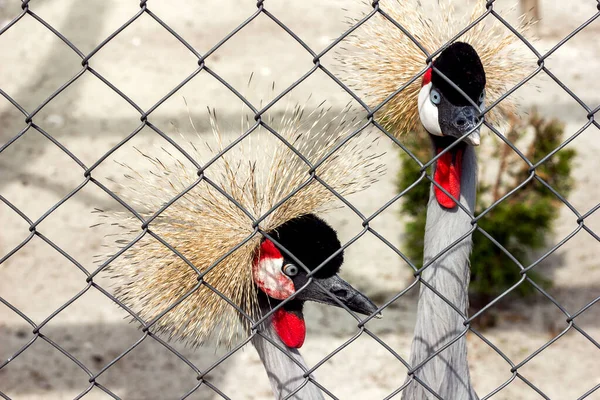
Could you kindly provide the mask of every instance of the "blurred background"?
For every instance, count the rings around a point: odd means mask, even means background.
[[[142,15],[90,58],[90,66],[146,111],[197,69],[197,58],[149,15]],[[46,105],[33,120],[89,167],[140,125],[140,113],[88,71]],[[253,103],[267,102],[314,67],[311,55],[267,16],[260,15],[206,59],[206,64]],[[81,58],[38,21],[27,14],[0,37],[0,88],[29,112],[81,70]],[[31,129],[0,154],[0,194],[34,221],[84,181],[82,169],[49,139]],[[38,324],[86,287],[85,274],[39,237],[35,237],[0,266],[0,296]],[[93,287],[44,326],[43,334],[79,359],[95,373],[143,336],[126,318],[126,313]],[[510,296],[475,321],[487,338],[517,364],[568,327],[565,316],[551,301],[530,289]],[[381,399],[404,383],[407,370],[387,349],[365,334],[316,370],[316,379],[340,399]],[[195,372],[154,340],[146,340],[102,374],[97,381],[123,399],[157,399],[180,398],[197,384]],[[599,348],[573,328],[521,368],[518,372],[552,399],[575,399],[600,383]],[[0,391],[13,399],[72,399],[88,387],[88,376],[68,358],[43,340],[39,340],[0,370]],[[600,245],[595,237],[582,229],[535,268],[548,293],[572,314],[600,295]],[[31,0],[29,8],[87,54],[139,11],[139,1],[95,0]],[[36,228],[89,270],[94,270],[106,240],[103,230],[89,228],[97,222],[93,209],[114,210],[122,207],[96,185],[87,185],[50,215]],[[216,108],[221,121],[236,128],[245,112],[242,102],[219,81],[202,71],[153,112],[148,120],[178,141],[177,132],[191,132],[188,109],[200,133],[210,130],[206,107]],[[256,11],[255,2],[244,0],[181,0],[177,2],[148,1],[148,8],[203,54]],[[414,281],[411,269],[393,251],[372,234],[366,234],[347,249],[342,276],[381,306]],[[370,11],[371,5],[357,0],[266,1],[264,6],[318,53],[348,29],[346,18]],[[592,109],[600,105],[600,21],[594,21],[546,59],[546,67]],[[563,194],[582,215],[597,206],[600,198],[599,130],[592,124],[558,153],[569,152],[569,189]],[[515,92],[523,110],[536,110],[540,118],[558,121],[565,141],[588,123],[587,113],[562,87],[542,73]],[[248,345],[211,371],[208,379],[231,399],[270,399],[272,395],[267,377],[254,350]],[[342,310],[310,304],[306,313],[308,333],[302,352],[311,367],[357,332],[355,321]],[[542,54],[598,12],[596,0],[538,1],[539,22],[529,35],[537,34],[536,48]],[[387,307],[381,320],[373,320],[366,325],[402,357],[408,360],[418,292],[416,287]],[[477,336],[468,335],[469,359],[474,389],[483,397],[511,377],[509,364]],[[378,184],[348,199],[367,216],[398,194],[398,174],[403,164],[400,148],[384,137],[378,143],[389,172]],[[277,116],[289,101],[316,105],[325,100],[333,110],[340,110],[353,99],[321,71],[317,71],[268,112]],[[166,141],[146,127],[94,170],[94,177],[112,189],[125,171],[112,160],[142,163],[134,148],[169,147]],[[34,337],[28,323],[0,302],[0,360],[4,361]],[[371,222],[371,226],[400,250],[410,254],[406,226],[413,218],[402,211],[403,201],[397,201]],[[524,254],[533,261],[577,229],[577,218],[565,204],[553,202],[556,219],[544,235],[544,243]],[[0,203],[0,258],[9,253],[30,235],[28,224],[4,203]],[[499,169],[499,156],[507,147],[491,133],[482,139],[481,178],[492,186]],[[22,113],[0,95],[0,145],[4,145],[26,127]],[[362,230],[361,220],[341,203],[339,209],[327,216],[344,244]],[[172,344],[201,369],[209,367],[225,353],[209,347],[192,349],[176,343]],[[593,306],[576,318],[577,324],[594,340],[600,340],[600,306]],[[493,398],[502,399],[537,399],[541,396],[517,378]],[[0,0],[0,28],[22,12],[20,1]],[[486,301],[473,301],[474,312],[515,282],[509,279],[488,290],[484,287],[479,293]],[[536,135],[526,116],[518,148],[526,154]],[[517,21],[519,7],[509,10],[515,1],[497,0],[496,9],[513,24]],[[220,397],[207,387],[201,387],[188,398],[211,399]],[[600,213],[585,218],[586,227],[600,235]],[[337,63],[334,50],[320,61],[335,73]],[[102,399],[110,397],[95,387],[83,398]],[[110,292],[112,283],[101,275],[94,281]],[[497,222],[510,226],[522,223],[507,217]],[[507,191],[519,184],[508,179],[502,190]],[[600,399],[600,391],[587,397]]]

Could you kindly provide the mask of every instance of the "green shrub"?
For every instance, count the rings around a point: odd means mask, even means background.
[[[536,260],[538,253],[545,245],[562,203],[552,192],[537,180],[533,179],[499,204],[479,221],[478,225],[484,230],[525,266]],[[497,246],[478,231],[473,234],[474,246],[471,258],[471,297],[482,302],[487,302],[517,282],[521,277],[518,266]],[[529,167],[516,153],[493,135],[484,139],[484,147],[494,141],[496,148],[491,157],[486,156],[486,163],[499,163],[499,170],[494,182],[482,182],[480,178],[476,208],[476,216],[487,209],[490,205],[529,177]],[[512,121],[506,137],[513,143],[517,142],[520,149],[522,141],[533,136],[532,143],[524,153],[532,163],[539,161],[562,143],[564,125],[556,120],[547,121],[533,113],[526,122]],[[425,179],[403,197],[401,213],[408,217],[404,241],[406,253],[418,266],[422,265],[427,203],[429,196],[430,182]],[[555,154],[537,168],[535,173],[565,198],[572,188],[571,166],[575,151],[565,148]],[[420,177],[418,164],[402,151],[398,187],[401,192]],[[426,134],[411,134],[405,145],[422,161],[432,159],[430,140]],[[551,283],[534,267],[528,274],[536,283],[547,286]],[[529,283],[523,283],[514,292],[526,296],[535,290]]]

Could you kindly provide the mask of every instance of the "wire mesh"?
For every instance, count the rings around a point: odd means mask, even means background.
[[[172,353],[192,370],[197,380],[195,386],[179,398],[187,398],[202,387],[210,388],[217,396],[229,399],[208,377],[213,370],[258,335],[278,346],[262,333],[260,325],[291,298],[283,302],[259,320],[255,320],[202,278],[219,263],[257,234],[277,242],[269,233],[259,229],[259,224],[276,208],[291,198],[304,186],[314,181],[326,187],[362,221],[362,230],[336,253],[341,253],[368,232],[373,234],[414,269],[414,280],[366,318],[361,318],[340,303],[356,321],[356,333],[309,369],[304,368],[304,382],[286,398],[291,398],[307,384],[313,383],[331,398],[338,398],[311,375],[326,362],[364,334],[371,337],[408,369],[407,381],[385,398],[399,398],[401,393],[414,379],[436,398],[443,398],[415,374],[419,369],[469,332],[477,336],[504,359],[511,377],[481,398],[488,399],[499,393],[514,380],[520,380],[544,398],[550,398],[519,372],[522,367],[568,332],[575,330],[599,349],[600,344],[577,323],[577,318],[600,300],[600,296],[578,310],[570,312],[529,276],[529,272],[583,229],[599,242],[600,238],[586,223],[586,219],[600,208],[600,204],[586,211],[580,211],[536,173],[536,169],[592,125],[600,129],[595,117],[600,107],[591,108],[545,66],[546,60],[557,50],[600,16],[600,2],[597,12],[543,55],[534,46],[495,10],[495,0],[487,0],[485,13],[459,33],[448,45],[486,17],[493,17],[513,32],[537,59],[537,69],[485,109],[483,115],[541,72],[545,73],[586,111],[588,123],[536,164],[526,156],[491,124],[483,120],[479,125],[484,124],[529,166],[529,177],[478,215],[470,215],[472,229],[442,252],[439,256],[449,251],[467,236],[478,231],[506,252],[520,271],[521,279],[469,318],[425,281],[421,275],[436,259],[431,260],[419,269],[387,239],[371,226],[371,222],[421,181],[427,180],[445,192],[426,170],[449,149],[423,164],[393,135],[385,129],[375,116],[392,98],[422,76],[445,46],[432,53],[427,52],[410,32],[389,16],[376,0],[371,3],[372,10],[319,52],[315,51],[292,30],[268,10],[268,2],[259,0],[254,11],[241,23],[204,53],[198,51],[187,41],[152,11],[152,2],[142,0],[136,13],[87,54],[32,10],[30,0],[22,0],[20,13],[0,30],[0,36],[26,18],[32,18],[67,45],[80,60],[81,69],[32,110],[27,110],[0,88],[0,94],[22,114],[25,127],[0,147],[0,153],[11,151],[11,146],[31,131],[37,131],[51,142],[80,167],[81,183],[34,221],[0,193],[0,200],[26,222],[29,232],[26,238],[0,259],[0,265],[16,254],[35,237],[44,241],[85,275],[79,292],[51,313],[40,323],[36,323],[17,307],[0,296],[0,301],[31,326],[32,337],[28,342],[0,364],[0,371],[28,350],[37,341],[44,341],[65,356],[88,376],[87,388],[74,398],[83,398],[95,387],[116,400],[120,397],[99,382],[99,378],[111,367],[145,341],[154,341]],[[315,163],[309,161],[268,124],[264,116],[277,102],[317,71],[324,73],[363,108],[366,122],[345,138],[338,148],[367,128],[375,128],[408,154],[422,168],[419,179],[370,215],[365,215],[318,176],[317,169],[334,151]],[[153,221],[180,198],[203,182],[211,186],[242,210],[243,206],[205,175],[205,170],[259,127],[265,128],[288,146],[309,168],[305,184],[289,194],[264,215],[256,218],[247,210],[242,211],[252,220],[253,233],[202,272],[151,228]],[[145,110],[91,66],[90,62],[99,51],[144,14],[150,17],[196,57],[197,68],[151,107]],[[364,100],[334,74],[322,60],[346,38],[374,15],[382,15],[406,35],[423,51],[425,63],[422,71],[380,104],[370,108]],[[207,163],[201,165],[174,140],[151,121],[150,117],[168,99],[200,73],[208,74],[232,93],[252,111],[255,120],[250,128]],[[310,54],[313,66],[264,106],[258,107],[210,67],[209,57],[236,35],[241,35],[246,27],[259,16],[266,16]],[[92,75],[124,100],[139,113],[140,124],[123,139],[89,166],[36,122],[36,116],[61,93],[84,75]],[[146,218],[94,176],[94,171],[114,153],[144,129],[149,128],[180,152],[197,170],[197,179],[183,191],[150,216]],[[136,237],[96,269],[84,266],[37,229],[43,221],[88,185],[95,185],[128,210],[140,222],[140,230]],[[97,274],[146,236],[151,236],[179,257],[198,274],[198,284],[149,322],[143,319],[95,281]],[[530,265],[522,265],[513,257],[490,235],[478,225],[478,221],[524,185],[534,180],[545,186],[572,212],[577,227]],[[156,323],[202,286],[207,287],[238,310],[242,316],[251,322],[251,334],[206,369],[201,369],[154,332]],[[90,290],[95,290],[117,304],[142,326],[142,333],[138,340],[98,370],[94,370],[44,334],[46,325]],[[419,284],[430,288],[459,313],[464,321],[464,331],[449,340],[429,357],[418,365],[411,365],[366,326],[369,321]],[[482,315],[526,280],[564,314],[565,328],[521,361],[512,360],[472,325],[473,321]],[[600,388],[600,383],[581,394],[580,399],[588,398]],[[327,261],[314,270],[308,270],[309,284],[315,282],[312,277]],[[0,396],[8,400],[8,395],[0,391]],[[458,202],[463,212],[471,213]],[[460,88],[450,82],[457,90],[465,95]],[[303,264],[290,253],[290,257]]]

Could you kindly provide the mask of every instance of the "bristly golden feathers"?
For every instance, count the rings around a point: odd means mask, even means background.
[[[346,82],[369,100],[370,104],[375,107],[426,67],[426,55],[399,29],[381,14],[377,13],[347,39],[345,51],[337,53]],[[471,45],[478,52],[486,72],[486,105],[492,103],[533,71],[531,61],[519,53],[520,40],[493,16],[488,16],[477,24],[458,39]],[[458,14],[450,0],[438,0],[432,10],[425,10],[420,0],[381,0],[378,6],[404,28],[431,54],[443,46],[469,24],[486,12],[485,1],[477,1],[470,14]],[[380,112],[385,127],[396,136],[415,130],[419,126],[417,101],[421,80],[417,79],[388,102]],[[503,114],[512,114],[515,110],[515,103],[508,97],[491,110],[485,117],[489,122],[497,123]],[[530,25],[521,18],[516,30],[522,33],[528,31]],[[355,24],[359,19],[351,18],[350,23]]]
[[[147,233],[142,240],[108,265],[106,271],[116,282],[116,297],[145,320],[151,320],[191,291],[185,300],[157,320],[154,329],[194,346],[202,344],[209,339],[216,340],[218,345],[231,346],[240,338],[240,320],[247,333],[249,324],[232,305],[204,285],[198,285],[198,274],[178,256]],[[202,273],[214,265],[203,279],[247,314],[256,318],[256,294],[252,276],[252,266],[262,235],[254,233],[253,222],[240,208],[207,182],[202,181],[170,206],[150,224],[150,228],[185,257]],[[266,217],[259,225],[262,230],[269,231],[291,219],[308,213],[320,213],[332,207],[336,199],[335,195],[314,179],[310,179],[309,168],[289,147],[264,128],[259,128],[205,170],[206,177],[243,207],[256,219],[268,212],[289,194],[310,180],[306,185]],[[273,128],[313,164],[325,157],[358,126],[359,121],[352,118],[348,108],[336,115],[320,106],[314,112],[305,114],[301,106],[286,110],[279,121],[268,121]],[[149,163],[149,169],[126,167],[128,183],[123,186],[125,192],[134,194],[123,199],[153,212],[182,192],[198,179],[197,170],[186,166],[182,159],[163,149],[161,159],[142,153]],[[316,175],[343,196],[364,190],[384,172],[374,148],[375,136],[364,131],[352,138],[316,168]],[[205,162],[226,148],[225,140],[239,137],[251,125],[244,121],[241,131],[222,136],[215,111],[209,112],[214,138],[209,144],[203,135],[198,134],[202,144],[188,142],[189,154],[199,162]],[[117,242],[122,247],[140,233],[140,222],[125,213],[109,213],[104,216],[121,227]],[[215,264],[237,245],[237,250]]]

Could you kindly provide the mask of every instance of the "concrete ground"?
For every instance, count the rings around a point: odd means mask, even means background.
[[[146,111],[197,68],[196,58],[148,15],[143,15],[91,58],[90,65]],[[89,167],[139,125],[139,113],[88,71],[40,111],[33,120]],[[271,82],[275,81],[275,93],[290,85],[312,67],[312,57],[272,21],[261,15],[207,59],[206,64],[255,103],[272,98]],[[79,57],[31,16],[27,16],[0,37],[0,87],[29,112],[82,68]],[[85,180],[82,168],[40,133],[30,130],[0,155],[0,194],[34,221]],[[36,236],[0,267],[0,296],[38,323],[86,287],[83,272]],[[41,329],[43,334],[79,359],[95,373],[139,339],[143,334],[125,320],[125,313],[93,287]],[[319,382],[340,399],[382,399],[403,384],[406,370],[381,344],[364,334],[314,372]],[[149,338],[100,376],[98,382],[123,399],[178,399],[197,384],[192,370],[160,345]],[[87,387],[88,375],[49,344],[40,339],[0,371],[0,391],[13,400],[72,399]],[[576,399],[600,382],[599,349],[575,330],[571,330],[518,371],[552,399]],[[94,0],[32,0],[30,8],[87,54],[139,10],[138,1]],[[96,267],[94,256],[102,253],[103,231],[88,228],[97,221],[92,209],[117,209],[119,205],[95,185],[88,184],[37,226],[39,231],[89,270]],[[148,1],[148,8],[203,54],[256,10],[255,2],[238,0],[184,1],[175,2]],[[600,295],[600,244],[590,235],[582,230],[536,268],[555,282],[550,292],[571,314]],[[526,302],[514,301],[495,311],[499,323],[483,333],[517,364],[568,326],[562,313],[549,301],[539,297]],[[342,275],[381,305],[412,282],[411,272],[398,256],[374,236],[365,235],[348,249]],[[189,132],[184,97],[202,132],[208,131],[205,107],[215,107],[225,122],[237,125],[243,105],[226,87],[203,71],[153,112],[149,119],[166,133],[174,134],[172,123]],[[318,52],[345,30],[344,16],[369,8],[360,2],[333,0],[277,1],[265,1],[266,8]],[[597,20],[553,54],[545,65],[592,108],[599,105],[600,24]],[[272,397],[267,378],[253,349],[248,345],[209,373],[210,381],[232,399],[268,399]],[[352,319],[341,310],[309,304],[306,311],[308,331],[302,353],[311,366],[356,333]],[[575,188],[568,199],[582,215],[598,204],[600,196],[598,167],[599,133],[593,125],[567,146],[578,151],[574,172]],[[567,137],[586,123],[586,112],[551,79],[537,79],[517,92],[524,107],[534,106],[544,115],[565,121]],[[541,0],[542,12],[537,48],[546,51],[596,12],[596,0],[564,2]],[[414,289],[384,311],[382,320],[370,321],[367,327],[404,358],[408,358],[416,307]],[[468,336],[472,383],[482,397],[511,377],[510,366],[479,338]],[[365,214],[372,213],[396,194],[395,179],[399,166],[397,149],[388,140],[381,140],[388,176],[367,191],[349,199]],[[304,102],[311,92],[314,104],[326,100],[335,109],[341,109],[351,98],[319,70],[285,97]],[[0,360],[6,360],[33,337],[28,323],[7,307],[0,304]],[[166,142],[147,128],[103,163],[92,175],[105,183],[124,174],[112,160],[130,160],[134,146],[151,148]],[[28,224],[4,204],[0,202],[0,258],[28,237]],[[398,248],[403,249],[398,201],[373,221],[372,227]],[[0,146],[16,135],[25,125],[23,116],[0,95]],[[345,243],[361,230],[360,221],[347,209],[340,209],[327,217]],[[176,343],[172,344],[201,369],[208,368],[225,353],[208,348],[190,349]],[[600,340],[600,306],[593,306],[575,320],[594,340]],[[517,378],[493,399],[537,399],[541,396]],[[563,207],[548,249],[577,228],[576,218],[567,207]],[[19,14],[20,1],[0,1],[0,26]],[[204,385],[188,398],[201,399],[220,398]],[[586,226],[600,234],[600,216],[597,212],[586,219]],[[96,387],[83,398],[92,400],[110,398]],[[102,276],[96,282],[110,292],[112,284]],[[253,72],[256,91],[247,90],[248,76]],[[334,65],[332,53],[321,60],[326,65]],[[486,135],[483,145],[496,139]],[[600,398],[600,390],[587,398]]]

